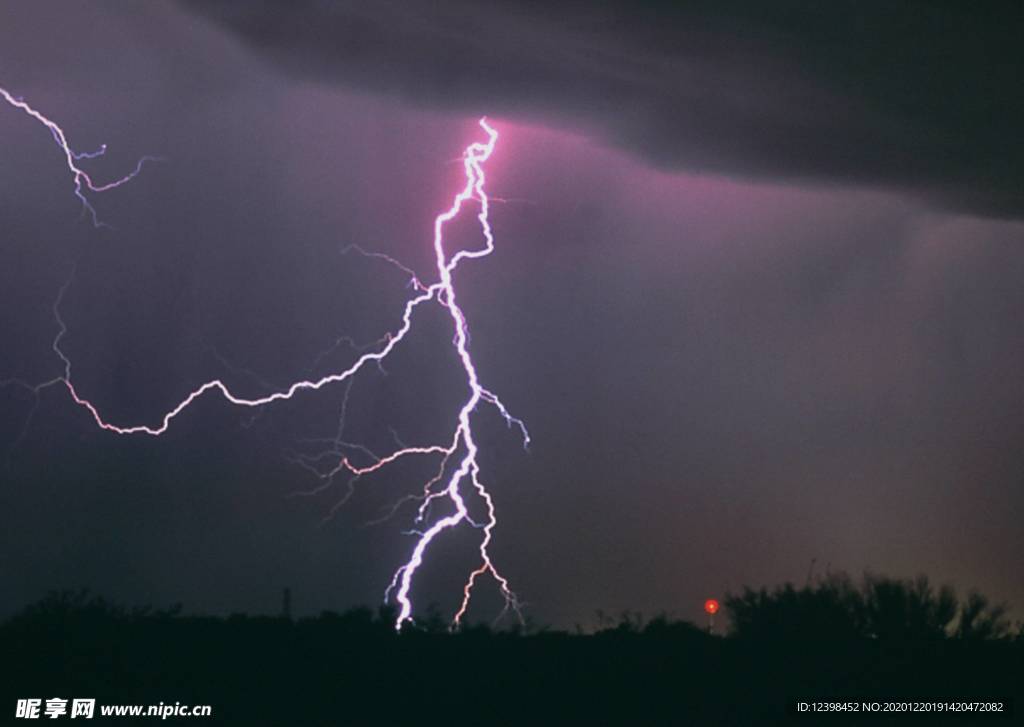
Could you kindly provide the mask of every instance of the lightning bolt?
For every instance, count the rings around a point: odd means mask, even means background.
[[[453,276],[462,261],[490,256],[494,249],[494,237],[489,218],[490,201],[485,190],[484,165],[494,152],[499,133],[483,118],[478,122],[487,139],[471,143],[462,154],[465,182],[448,207],[434,219],[433,236],[437,281],[428,286],[409,268],[389,256],[352,246],[348,248],[370,258],[379,258],[408,274],[414,294],[403,307],[400,326],[366,349],[347,368],[318,378],[302,380],[255,399],[237,395],[220,379],[211,379],[194,389],[153,424],[118,425],[105,419],[96,405],[78,391],[72,381],[72,363],[59,344],[68,330],[60,314],[60,303],[73,277],[62,287],[52,310],[59,328],[51,348],[63,363],[64,375],[30,387],[35,393],[61,383],[75,403],[87,411],[98,428],[120,435],[163,435],[180,414],[206,393],[215,392],[235,406],[257,408],[340,383],[349,386],[357,373],[370,364],[379,365],[411,331],[415,309],[430,301],[444,307],[452,321],[453,344],[465,376],[467,397],[458,413],[451,438],[438,445],[402,446],[383,456],[372,455],[373,464],[356,466],[344,452],[328,472],[319,475],[329,484],[342,471],[355,478],[371,475],[402,458],[432,456],[440,458],[437,473],[423,485],[422,493],[398,501],[391,512],[410,499],[421,501],[416,517],[415,544],[407,561],[397,568],[385,593],[385,601],[397,604],[396,630],[412,621],[413,605],[409,591],[432,543],[445,531],[467,523],[481,532],[478,566],[468,574],[452,624],[456,629],[465,617],[478,579],[489,575],[496,583],[508,609],[519,615],[520,604],[506,577],[497,570],[489,551],[497,521],[494,499],[480,478],[479,451],[472,424],[481,404],[491,405],[510,427],[518,429],[527,448],[530,436],[523,421],[513,416],[497,396],[482,385],[469,349],[469,332],[465,313],[459,305]],[[144,157],[131,173],[106,184],[96,184],[76,163],[102,154],[106,147],[88,155],[73,152],[61,127],[0,87],[2,98],[46,126],[63,152],[74,183],[74,192],[96,226],[102,225],[85,193],[113,189],[133,179],[150,157]],[[445,248],[444,228],[459,216],[470,201],[478,204],[477,218],[484,242],[478,249],[461,249],[452,254]],[[471,518],[466,498],[475,497],[483,506],[485,518],[481,523]],[[435,503],[447,501],[451,511],[442,517],[430,517]],[[336,447],[344,446],[340,424]]]
[[[105,227],[105,223],[101,222],[95,209],[86,196],[86,192],[100,193],[117,188],[137,177],[146,162],[161,161],[158,157],[144,156],[138,160],[134,169],[129,173],[106,183],[96,183],[88,173],[77,164],[81,161],[94,159],[104,155],[107,149],[105,143],[93,152],[76,152],[71,148],[64,130],[55,122],[25,102],[23,98],[12,95],[7,89],[0,87],[0,97],[10,105],[23,112],[43,125],[49,130],[53,139],[64,155],[67,167],[72,177],[75,196],[81,201],[83,212],[87,214],[95,227]]]

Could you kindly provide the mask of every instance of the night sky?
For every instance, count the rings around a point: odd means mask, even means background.
[[[597,608],[698,617],[703,599],[743,587],[806,579],[808,568],[919,574],[1022,606],[1024,540],[1024,164],[1020,6],[991,3],[854,2],[693,3],[680,10],[632,4],[306,2],[7,3],[0,13],[0,83],[61,123],[76,149],[110,148],[87,167],[99,179],[116,178],[147,153],[164,158],[126,186],[91,198],[109,230],[82,218],[62,159],[45,127],[0,104],[0,377],[37,382],[61,375],[51,305],[76,265],[62,308],[76,386],[120,424],[153,423],[199,383],[218,376],[249,397],[346,366],[354,354],[338,337],[369,343],[396,326],[409,290],[400,271],[341,251],[351,243],[395,256],[427,278],[432,274],[431,224],[463,180],[459,157],[485,113],[502,136],[487,167],[497,251],[460,268],[457,283],[481,377],[532,431],[530,452],[491,410],[479,414],[480,460],[500,513],[492,553],[536,622],[593,625]],[[299,614],[379,603],[393,569],[409,556],[411,508],[382,524],[366,526],[432,473],[433,462],[407,463],[359,483],[356,494],[325,523],[346,488],[295,498],[319,482],[291,460],[334,434],[347,388],[342,384],[254,412],[209,395],[182,414],[164,437],[120,437],[100,430],[60,387],[34,398],[19,387],[0,388],[0,615],[8,614],[53,588],[86,586],[113,599],[211,612],[277,612],[285,585]],[[416,329],[384,366],[361,373],[349,393],[344,436],[376,450],[447,438],[464,393],[442,308],[418,316]],[[479,532],[465,527],[431,549],[413,594],[447,614],[456,606]],[[501,609],[497,590],[487,582],[470,615],[485,620]],[[454,226],[453,245],[476,245],[475,228]]]

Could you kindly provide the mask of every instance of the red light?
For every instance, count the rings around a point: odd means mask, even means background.
[[[719,608],[719,602],[714,599],[709,599],[704,602],[704,609],[707,614],[712,615],[718,612]]]

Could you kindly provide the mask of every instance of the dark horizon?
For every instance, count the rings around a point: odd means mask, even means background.
[[[87,695],[98,718],[170,705],[175,714],[194,715],[196,708],[219,724],[285,724],[421,723],[426,720],[449,723],[637,723],[789,724],[794,719],[859,718],[876,722],[880,713],[901,712],[900,717],[939,717],[975,724],[1013,719],[1020,690],[1019,665],[1024,643],[1022,624],[1010,627],[1003,612],[979,595],[961,599],[926,582],[873,577],[858,583],[839,575],[798,588],[786,586],[764,591],[747,590],[721,604],[733,619],[727,634],[663,617],[644,619],[632,613],[609,618],[593,630],[495,629],[475,625],[452,632],[445,614],[435,613],[396,633],[394,611],[361,609],[297,619],[234,614],[225,618],[186,615],[177,609],[126,608],[82,593],[55,593],[0,625],[0,642],[16,656],[20,668],[0,686],[1,698],[26,713],[50,708],[52,700],[35,695]]]

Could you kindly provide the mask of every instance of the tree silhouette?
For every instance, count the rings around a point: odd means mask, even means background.
[[[978,640],[999,639],[1009,637],[1011,628],[1007,615],[1008,608],[1003,604],[991,604],[985,596],[973,590],[968,596],[966,601],[961,605],[959,621],[955,633],[957,638],[967,640]]]
[[[913,579],[899,579],[867,573],[857,587],[846,574],[839,573],[811,582],[799,589],[788,583],[770,590],[745,588],[741,594],[726,596],[725,606],[730,616],[733,636],[740,638],[801,640],[824,639],[832,640],[875,639],[886,641],[915,641],[954,638],[964,640],[985,640],[1006,638],[1010,633],[1006,606],[993,604],[980,593],[971,592],[963,602],[959,601],[953,588],[949,586],[933,587],[925,575]]]

